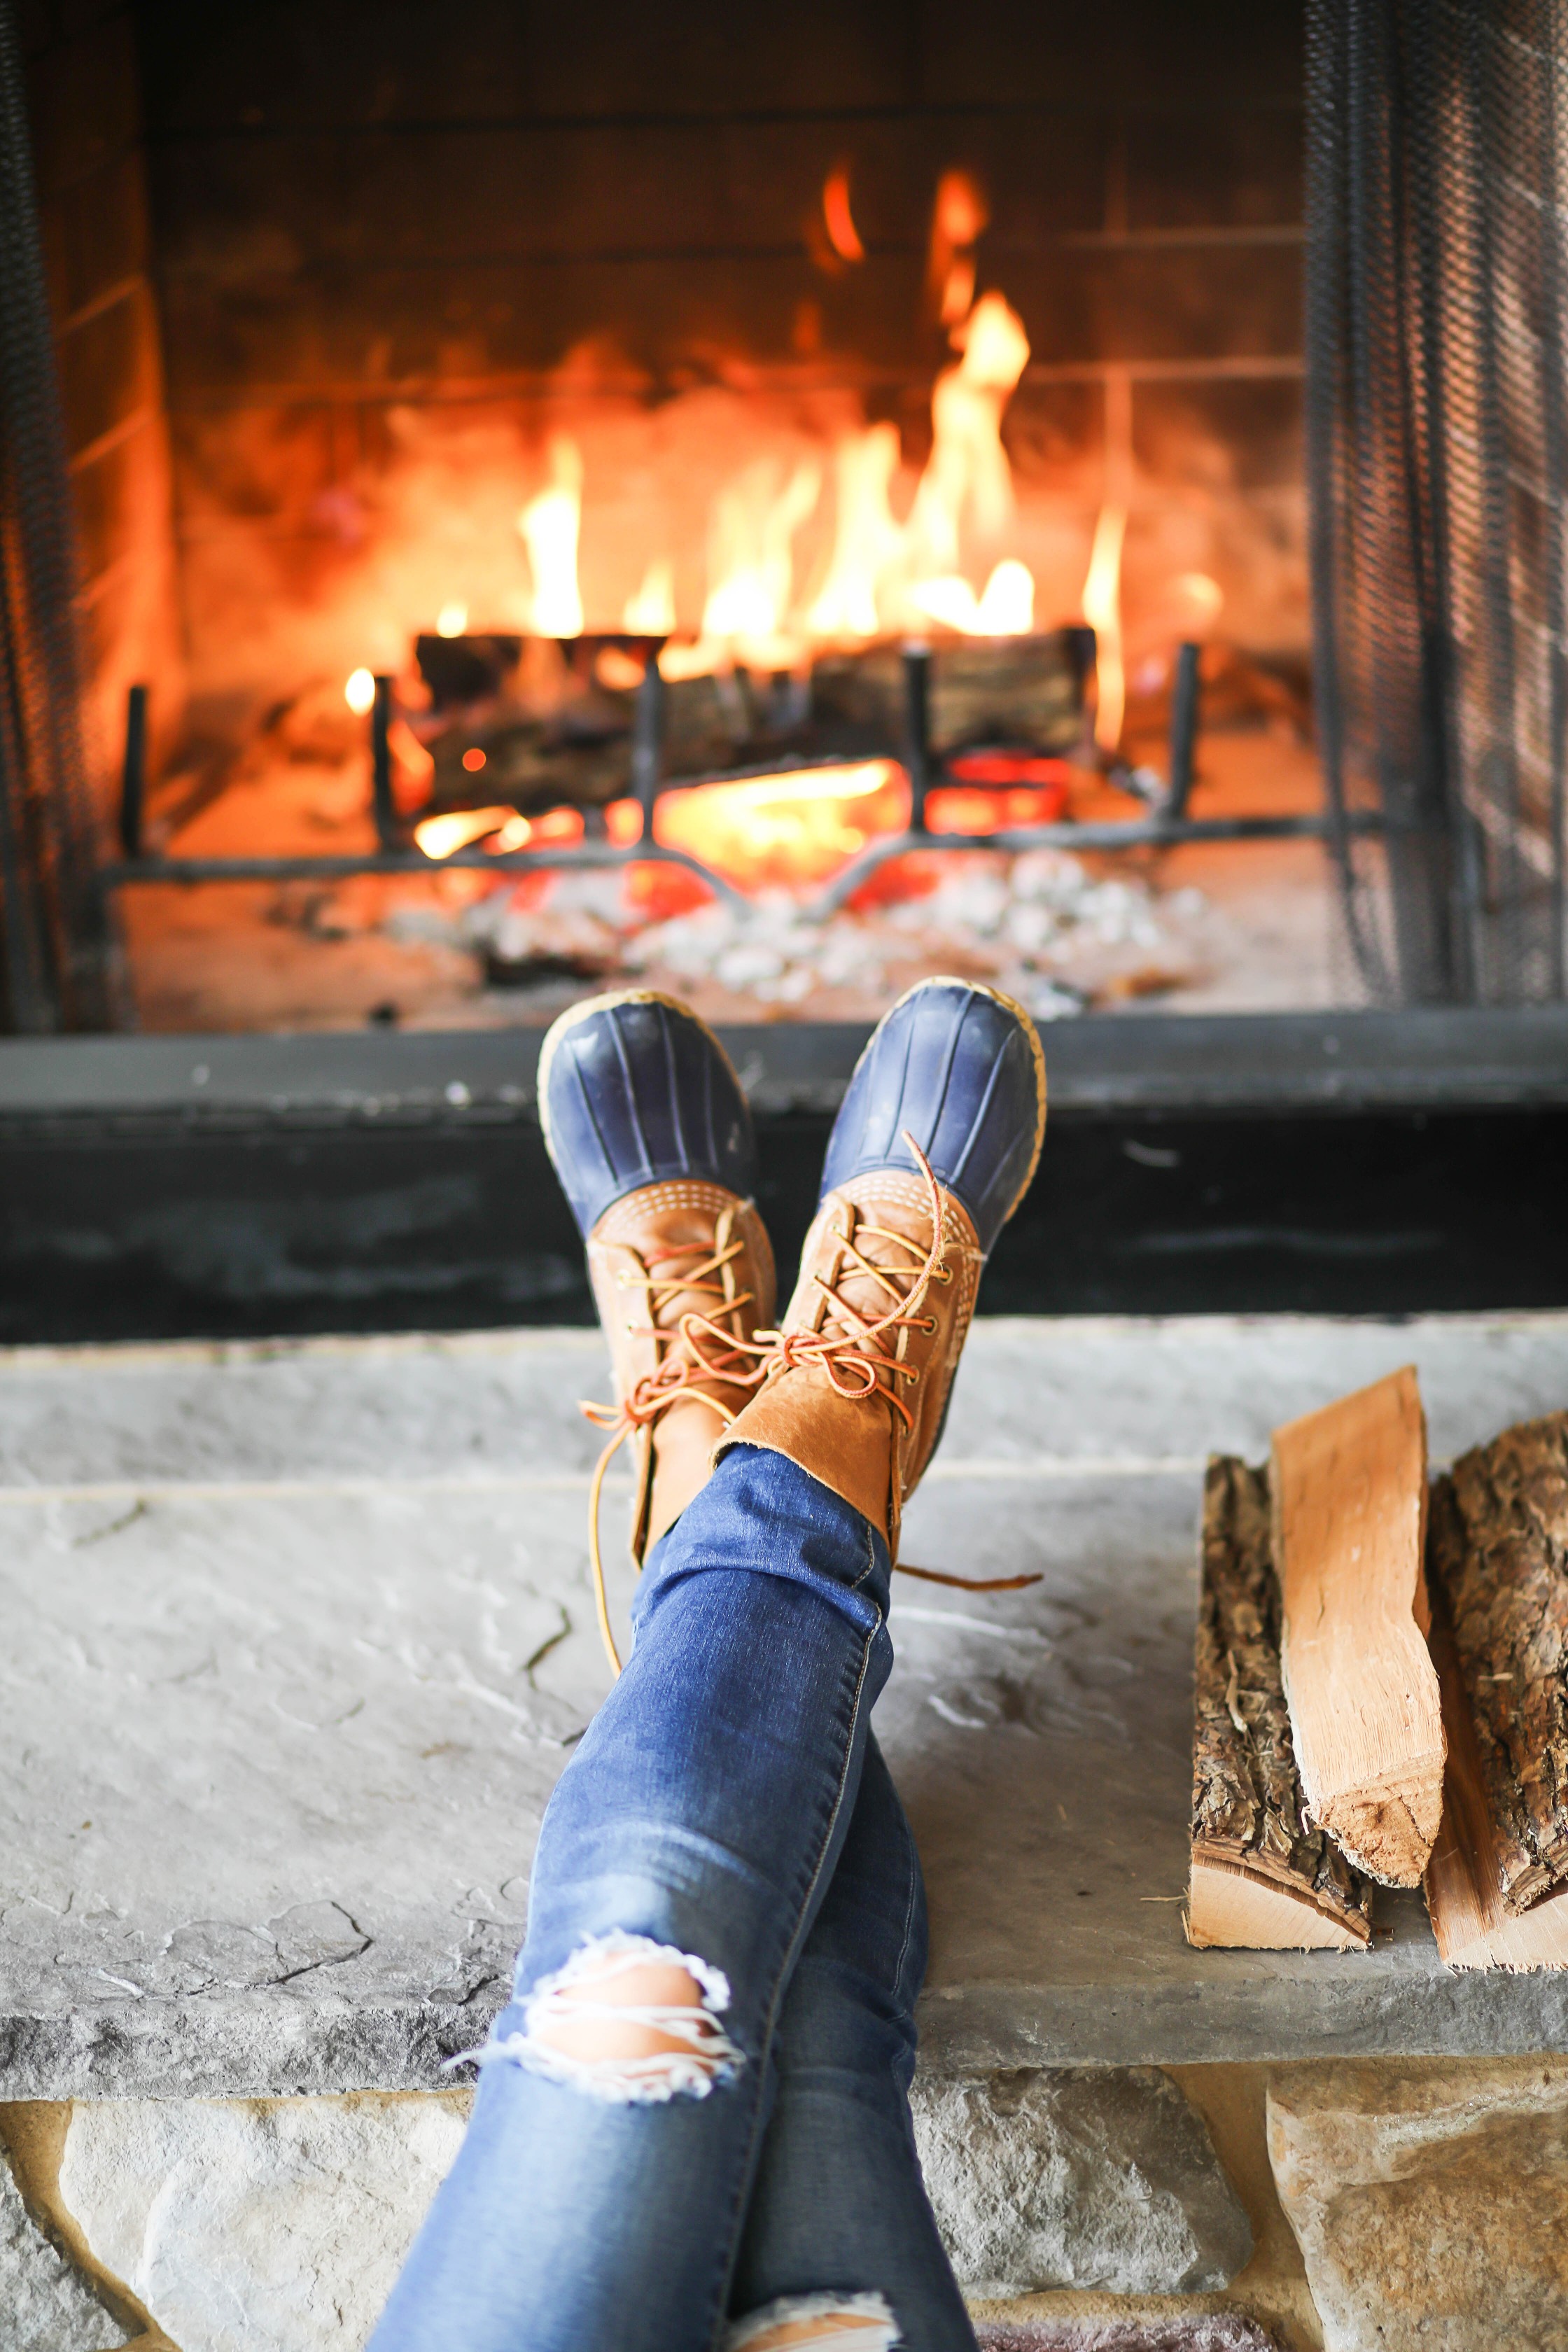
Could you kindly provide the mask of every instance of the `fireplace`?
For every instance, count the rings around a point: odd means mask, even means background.
[[[774,21],[680,4],[658,21],[603,5],[574,21],[490,5],[198,8],[147,0],[79,28],[39,28],[29,63],[39,185],[93,631],[89,703],[102,799],[130,784],[119,907],[127,1014],[166,1028],[539,1023],[583,991],[627,976],[677,988],[726,1019],[865,1018],[923,970],[952,964],[1007,985],[1044,1017],[1093,1006],[1327,1003],[1336,991],[1306,701],[1307,586],[1300,458],[1301,26],[1296,6],[1068,9],[798,8]]]

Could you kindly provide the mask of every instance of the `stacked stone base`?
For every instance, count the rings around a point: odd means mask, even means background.
[[[1420,2352],[1568,2346],[1568,2059],[1332,2062],[1287,2066],[1030,2070],[919,2084],[916,2121],[933,2203],[988,2352]],[[364,2343],[420,2218],[458,2147],[471,2095],[456,2091],[285,2099],[40,2103],[0,2108],[0,2352],[352,2352]]]

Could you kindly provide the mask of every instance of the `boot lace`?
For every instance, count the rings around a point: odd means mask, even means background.
[[[762,1353],[745,1339],[744,1309],[754,1303],[754,1292],[737,1288],[733,1268],[746,1248],[733,1208],[725,1206],[717,1217],[712,1241],[667,1245],[643,1259],[641,1276],[622,1269],[616,1276],[620,1287],[644,1292],[648,1322],[631,1328],[631,1336],[653,1339],[658,1359],[655,1370],[638,1380],[622,1402],[608,1405],[580,1400],[580,1410],[592,1423],[611,1433],[596,1462],[591,1483],[589,1511],[590,1559],[599,1629],[613,1671],[618,1677],[621,1662],[611,1628],[600,1539],[600,1506],[605,1477],[618,1450],[637,1430],[652,1430],[673,1405],[687,1399],[700,1402],[714,1413],[721,1429],[734,1421],[735,1411],[700,1383],[712,1381],[732,1387],[754,1387],[764,1378],[764,1366],[750,1360]],[[710,1297],[718,1303],[713,1315],[688,1307],[670,1321],[665,1320],[678,1297]]]
[[[910,1432],[915,1417],[898,1383],[918,1384],[922,1371],[899,1356],[899,1334],[909,1329],[934,1335],[938,1318],[919,1313],[933,1283],[949,1284],[953,1276],[945,1256],[942,1195],[928,1159],[907,1129],[902,1136],[919,1165],[927,1189],[933,1238],[928,1250],[897,1230],[862,1223],[850,1232],[834,1228],[843,1254],[834,1282],[815,1271],[811,1278],[828,1301],[829,1312],[821,1330],[758,1332],[752,1347],[766,1357],[762,1377],[768,1382],[793,1369],[819,1365],[837,1394],[858,1402],[880,1392]],[[980,1580],[918,1567],[899,1559],[894,1569],[919,1580],[973,1591],[1020,1590],[1043,1580],[1038,1572]],[[839,1286],[855,1275],[865,1278],[892,1303],[879,1315],[867,1315],[843,1296]],[[905,1260],[886,1266],[867,1256],[857,1244],[859,1236],[893,1244]]]

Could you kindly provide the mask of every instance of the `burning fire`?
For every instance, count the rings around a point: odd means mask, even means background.
[[[548,446],[552,484],[525,506],[519,518],[519,529],[525,542],[533,580],[531,626],[539,637],[574,638],[584,632],[584,611],[578,583],[578,552],[584,464],[577,446],[564,436],[554,436]]]
[[[715,505],[710,536],[710,575],[714,581],[704,607],[700,635],[707,641],[729,642],[742,657],[765,666],[787,667],[797,648],[783,642],[782,635],[791,599],[794,572],[793,540],[817,503],[821,484],[820,467],[803,460],[782,483],[776,461],[763,458],[721,492]]]
[[[995,567],[983,594],[978,600],[969,581],[961,575],[951,575],[919,583],[910,593],[910,602],[945,625],[964,634],[992,636],[1030,634],[1034,625],[1034,581],[1026,567],[1016,560],[1005,560]]]
[[[504,805],[456,811],[427,817],[414,827],[414,838],[418,848],[434,862],[447,858],[462,848],[490,836],[489,848],[503,853],[520,850],[531,845],[573,845],[584,837],[584,821],[580,811],[567,808],[552,809],[532,821]]]
[[[639,587],[627,600],[622,614],[624,626],[635,634],[657,636],[670,635],[677,625],[673,582],[673,565],[668,561],[656,559],[648,564]]]
[[[1026,636],[1038,625],[1037,581],[1016,550],[1016,502],[1002,424],[1031,356],[1025,324],[999,290],[975,295],[975,249],[989,217],[984,194],[965,172],[947,171],[936,189],[928,259],[929,311],[946,327],[952,354],[931,390],[931,453],[913,489],[900,475],[900,432],[888,421],[838,433],[820,457],[802,449],[752,458],[709,499],[706,587],[697,635],[681,636],[673,553],[652,552],[619,611],[624,630],[664,641],[659,666],[668,679],[721,673],[735,664],[776,671],[801,668],[815,644],[860,645],[888,633],[937,629],[976,637]],[[546,445],[546,482],[514,513],[527,564],[528,590],[483,588],[496,608],[476,615],[482,625],[525,625],[536,638],[575,639],[585,628],[580,571],[585,463],[578,442],[557,432]],[[740,787],[724,821],[740,838],[739,810],[748,807],[760,830],[754,845],[703,853],[773,874],[787,834],[808,865],[839,863],[867,838],[861,803],[885,803],[893,772],[876,762],[853,770],[854,786],[794,778]],[[1121,569],[1126,492],[1113,481],[1099,518],[1081,603],[1099,646],[1098,741],[1109,752],[1120,740],[1126,694],[1121,618]],[[840,162],[825,179],[817,229],[838,269],[864,261],[867,249],[851,209],[849,165]],[[599,650],[595,674],[603,686],[626,690],[641,668],[614,646]],[[374,706],[374,677],[356,670],[343,689],[351,708],[363,714]],[[469,606],[455,600],[440,607],[436,626],[444,636],[468,632]],[[679,793],[668,798],[671,843],[688,820]],[[462,576],[470,597],[482,593],[478,571]]]
[[[1125,507],[1107,504],[1101,510],[1097,525],[1090,562],[1082,594],[1082,614],[1096,633],[1097,682],[1096,741],[1103,751],[1113,752],[1120,741],[1125,709],[1125,680],[1121,617],[1120,589],[1121,553],[1127,518]]]
[[[897,427],[882,423],[840,441],[834,453],[835,533],[826,572],[801,623],[793,614],[793,540],[819,501],[821,471],[804,460],[785,478],[776,461],[760,461],[726,488],[716,503],[710,540],[710,587],[698,646],[666,661],[667,675],[690,675],[736,658],[785,667],[804,651],[803,638],[867,639],[885,629],[936,622],[964,635],[1025,635],[1034,626],[1034,578],[1016,556],[996,563],[980,593],[961,568],[966,535],[994,543],[1015,515],[1011,473],[1000,430],[1003,414],[1030,354],[1023,323],[1000,294],[988,292],[952,332],[960,357],[940,376],[932,396],[933,446],[906,521],[893,513],[892,490],[900,456]]]
[[[880,759],[829,769],[672,791],[659,799],[655,835],[661,844],[693,855],[742,887],[810,887],[837,872],[874,837],[902,829],[909,818],[908,782],[897,763]]]

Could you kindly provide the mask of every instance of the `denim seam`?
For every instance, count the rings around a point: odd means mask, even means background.
[[[904,1973],[910,1948],[913,1923],[917,1907],[916,1900],[919,1879],[919,1864],[912,1834],[905,1817],[902,1832],[910,1865],[908,1874],[906,1908],[901,1943],[894,1979],[899,2002],[912,2012],[913,1999],[904,1994]]]
[[[846,1781],[875,1642],[886,1623],[879,1609],[876,1622],[865,1639],[856,1688],[847,1723],[847,1736],[835,1801],[812,1874],[798,1906],[795,1927],[776,1976],[773,1990],[756,2053],[757,2092],[742,2176],[746,2194],[735,2197],[731,2218],[730,2249],[710,2338],[710,2352],[718,2352],[729,2323],[728,2305],[751,2184],[754,2181],[761,2134],[766,2058],[772,2050],[784,1994],[803,1940],[805,1922],[843,1805]],[[875,1563],[875,1549],[868,1525],[872,1567]]]
[[[868,1521],[866,1521],[868,1559],[866,1567],[847,1590],[852,1592],[857,1591],[875,1571],[877,1564],[875,1535]]]

